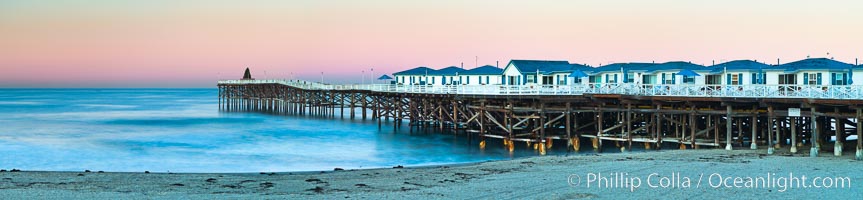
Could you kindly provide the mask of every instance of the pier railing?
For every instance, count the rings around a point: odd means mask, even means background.
[[[384,84],[343,84],[335,85],[297,80],[222,80],[218,84],[280,84],[310,90],[365,90],[381,92],[443,94],[482,95],[570,95],[593,94],[616,94],[646,96],[716,97],[769,98],[807,98],[830,99],[863,99],[863,86],[859,85],[734,85],[714,85],[680,84],[671,85],[657,84],[611,83],[594,83],[570,85],[406,85]]]

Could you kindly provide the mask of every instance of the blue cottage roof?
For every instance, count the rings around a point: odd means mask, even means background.
[[[714,65],[707,67],[711,69],[710,73],[720,73],[726,70],[735,71],[752,71],[769,70],[773,70],[777,69],[776,66],[769,65],[751,60],[736,60]]]
[[[793,72],[801,70],[847,70],[852,68],[854,66],[851,64],[845,63],[830,59],[824,58],[811,58],[780,65],[779,67],[783,68],[787,72]]]
[[[536,60],[511,60],[510,63],[518,69],[521,73],[526,74],[535,74],[538,70],[540,73],[565,72],[572,71],[572,65],[570,65],[568,61],[558,61]]]
[[[632,71],[643,72],[652,72],[660,70],[680,70],[687,69],[695,71],[706,70],[704,66],[687,62],[679,61],[673,61],[659,64],[651,63],[616,63],[596,68],[593,68],[592,73],[611,72],[619,72],[622,70],[626,72]]]
[[[621,67],[626,71],[649,71],[654,70],[655,67],[659,65],[660,64],[650,63],[614,63],[600,68],[607,68],[606,71],[620,71]]]
[[[569,69],[556,71],[551,71],[545,72],[545,74],[556,73],[562,73],[560,72],[567,73],[571,73],[577,70],[579,70],[584,73],[588,73],[590,71],[595,69],[595,68],[580,64],[570,64],[570,65]]]
[[[429,72],[429,75],[437,75],[454,76],[458,73],[460,73],[467,70],[454,66],[450,66],[442,69],[437,70],[433,72]]]
[[[682,70],[687,69],[695,71],[702,70],[708,70],[705,66],[697,64],[694,64],[690,62],[676,61],[671,61],[673,62],[668,62],[648,67],[650,69],[647,71],[666,70]]]
[[[415,68],[393,73],[394,77],[396,75],[422,75],[431,74],[435,72],[437,70],[431,69],[429,68],[424,66],[420,66]]]
[[[503,70],[494,66],[489,65],[485,65],[485,66],[478,67],[473,69],[463,71],[458,74],[462,75],[501,75]]]

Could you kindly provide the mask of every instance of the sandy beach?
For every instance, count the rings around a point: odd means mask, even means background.
[[[718,150],[666,150],[635,153],[581,154],[565,156],[547,156],[461,165],[291,173],[286,172],[233,174],[179,173],[42,172],[25,171],[17,172],[0,172],[0,199],[66,199],[70,198],[105,199],[193,198],[198,199],[228,198],[281,199],[391,199],[398,198],[493,199],[540,198],[547,199],[626,198],[652,199],[667,198],[781,198],[810,199],[828,197],[843,199],[861,199],[863,195],[863,162],[853,160],[853,154],[838,158],[829,154],[814,159],[805,154],[790,154],[781,150],[775,155],[766,155],[764,150],[741,150],[728,151]],[[792,176],[809,178],[822,177],[819,188],[810,185],[806,188],[802,185],[776,184]],[[775,184],[755,188],[741,184],[735,187],[733,177],[761,177]],[[842,177],[849,179],[849,183],[840,188],[837,180]],[[831,188],[826,188],[823,179],[831,178]],[[607,178],[605,183],[597,183],[598,177]],[[639,187],[633,187],[636,179],[640,179]]]

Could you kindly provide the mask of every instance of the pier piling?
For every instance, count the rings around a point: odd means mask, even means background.
[[[508,94],[470,94],[380,91],[360,88],[339,89],[295,81],[250,81],[225,82],[218,85],[218,109],[223,112],[259,112],[277,115],[310,116],[335,119],[337,108],[339,118],[355,119],[358,113],[363,120],[376,120],[379,127],[386,123],[393,123],[393,129],[398,130],[406,120],[410,131],[428,130],[450,131],[484,143],[488,138],[501,139],[509,150],[515,142],[530,143],[540,154],[560,148],[579,151],[581,138],[590,139],[595,151],[602,152],[604,143],[611,142],[623,151],[631,151],[633,143],[643,143],[645,149],[660,149],[665,142],[675,143],[682,148],[712,147],[733,150],[735,145],[743,146],[745,141],[750,142],[750,148],[757,149],[759,142],[767,145],[767,153],[772,154],[784,144],[789,144],[791,153],[796,153],[801,145],[810,145],[810,156],[818,156],[822,142],[829,142],[830,136],[835,136],[834,154],[841,157],[846,136],[856,131],[860,139],[863,101],[830,101],[815,99],[782,99],[776,100],[757,98],[697,98],[682,96],[634,96],[623,94],[586,93],[582,94]],[[863,144],[857,139],[855,159],[863,159]],[[789,108],[809,108],[796,116],[789,115]],[[554,145],[555,140],[565,140],[567,145]],[[831,112],[816,112],[827,109]]]

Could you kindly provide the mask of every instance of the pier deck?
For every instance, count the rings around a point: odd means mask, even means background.
[[[557,141],[579,151],[583,139],[588,139],[593,148],[600,152],[603,143],[612,143],[623,150],[631,149],[632,143],[640,143],[649,149],[661,147],[661,143],[678,143],[680,148],[698,148],[704,146],[723,147],[730,150],[735,146],[755,149],[762,145],[771,154],[775,148],[790,148],[793,153],[799,148],[808,147],[812,156],[817,156],[819,152],[830,151],[839,156],[845,148],[845,137],[853,135],[861,139],[861,121],[863,114],[863,86],[856,85],[832,86],[768,85],[649,85],[628,83],[620,84],[542,85],[434,85],[335,85],[293,80],[227,80],[218,82],[220,109],[226,111],[250,111],[289,115],[312,115],[330,117],[370,118],[379,122],[392,120],[398,129],[406,120],[411,129],[438,129],[480,138],[500,138],[511,151],[515,141],[524,141],[542,154]],[[856,147],[859,159],[863,146],[858,138]],[[826,148],[824,144],[833,142],[834,148]]]

